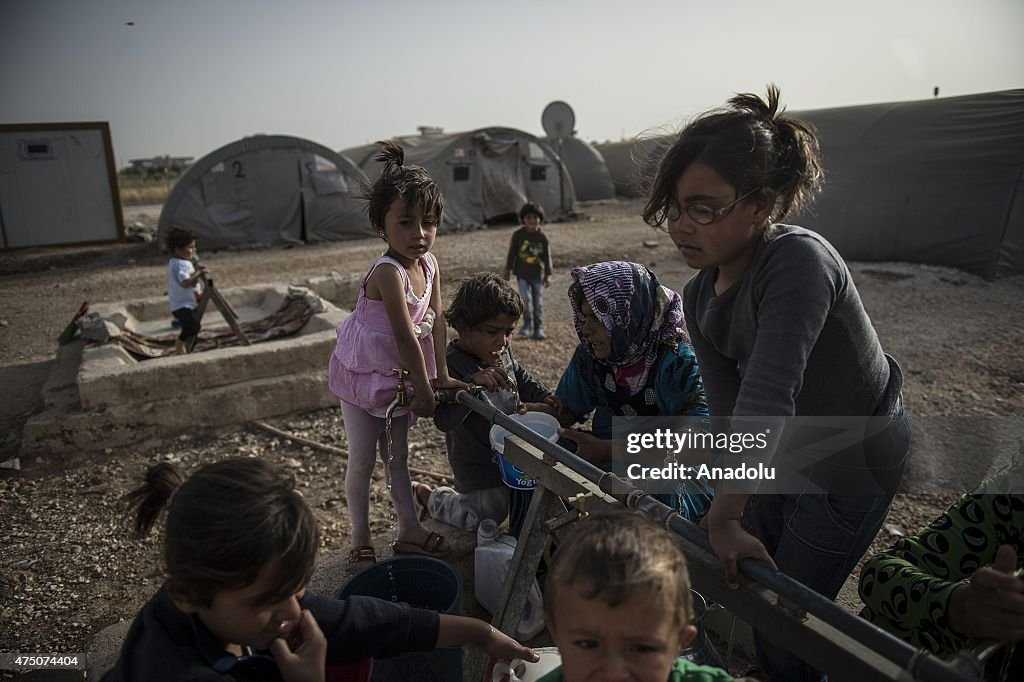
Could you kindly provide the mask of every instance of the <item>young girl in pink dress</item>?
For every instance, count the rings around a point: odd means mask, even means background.
[[[329,364],[329,389],[340,399],[349,450],[345,487],[352,528],[351,567],[360,571],[376,560],[368,522],[370,481],[378,447],[386,468],[399,525],[398,537],[392,548],[399,553],[445,556],[451,549],[444,537],[423,527],[415,510],[408,464],[408,429],[417,416],[432,416],[435,406],[433,389],[465,387],[463,383],[449,378],[445,361],[446,328],[442,320],[433,324],[435,311],[441,310],[440,276],[436,259],[429,252],[441,221],[443,202],[439,187],[421,166],[403,165],[404,152],[397,144],[386,142],[376,160],[385,164],[382,174],[363,191],[371,223],[388,245],[387,251],[372,263],[361,282],[357,307],[337,328],[337,343]],[[399,368],[407,370],[412,399],[407,408],[394,409],[389,438],[385,416],[396,395]]]

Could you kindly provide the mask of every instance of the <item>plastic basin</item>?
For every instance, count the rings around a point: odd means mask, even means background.
[[[505,438],[511,433],[500,425],[495,424],[491,429],[489,435],[491,446],[497,457],[502,480],[509,488],[529,490],[536,487],[536,480],[503,458],[503,454]],[[509,415],[511,419],[517,421],[546,439],[553,443],[557,441],[559,424],[556,418],[544,412],[528,412],[521,415]]]

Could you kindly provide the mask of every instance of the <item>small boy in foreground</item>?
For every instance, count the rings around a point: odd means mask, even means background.
[[[546,625],[562,656],[562,666],[541,678],[538,682],[569,682],[614,679],[626,679],[643,682],[734,682],[726,670],[696,664],[678,656],[697,636],[686,559],[670,534],[638,513],[624,511],[590,516],[579,522],[570,536],[560,543],[547,577],[544,599]]]

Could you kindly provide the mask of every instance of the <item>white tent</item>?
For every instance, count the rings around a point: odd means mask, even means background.
[[[359,182],[366,179],[362,171],[347,158],[319,144],[299,138],[279,135],[261,135],[242,139],[215,150],[193,164],[177,182],[164,205],[159,221],[158,236],[162,245],[164,236],[171,225],[193,230],[203,248],[216,248],[230,245],[313,242],[360,238],[375,235],[357,198]]]

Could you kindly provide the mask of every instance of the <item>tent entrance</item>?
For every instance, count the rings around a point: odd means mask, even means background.
[[[516,215],[528,198],[522,172],[520,168],[520,152],[518,139],[480,134],[472,138],[477,150],[476,156],[479,169],[483,218],[486,223]]]

